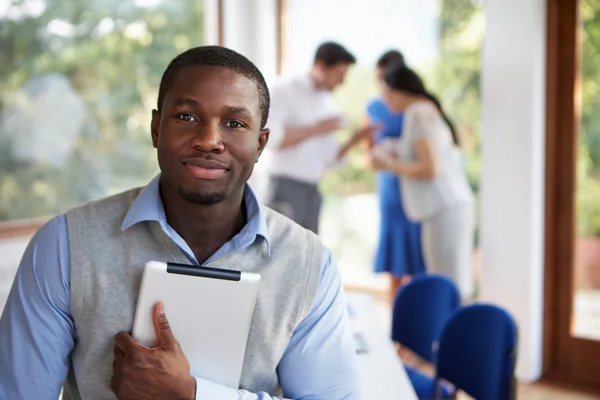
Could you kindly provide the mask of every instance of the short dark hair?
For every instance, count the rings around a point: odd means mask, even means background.
[[[384,78],[386,85],[395,90],[402,91],[415,95],[423,96],[433,102],[446,122],[451,132],[453,141],[455,145],[460,146],[460,141],[454,125],[445,112],[439,100],[431,93],[427,90],[423,81],[417,73],[413,70],[404,65],[394,63],[385,69]]]
[[[316,52],[314,62],[316,63],[320,61],[329,67],[342,63],[347,64],[356,64],[356,58],[345,48],[341,45],[337,43],[333,42],[325,42],[319,46]]]
[[[376,64],[378,68],[384,68],[384,69],[393,64],[404,65],[404,58],[401,52],[394,50],[389,50],[382,55],[378,60]]]
[[[157,107],[160,112],[166,92],[170,89],[179,71],[186,67],[199,66],[217,66],[225,68],[245,76],[257,84],[259,95],[259,106],[261,113],[261,130],[266,126],[270,104],[270,97],[267,85],[261,72],[252,62],[242,55],[228,48],[217,46],[200,46],[188,50],[174,58],[170,63],[163,74],[159,88]]]

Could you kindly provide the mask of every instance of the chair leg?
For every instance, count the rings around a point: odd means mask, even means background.
[[[517,398],[517,380],[515,376],[513,375],[511,379],[510,396],[510,400],[516,400]]]

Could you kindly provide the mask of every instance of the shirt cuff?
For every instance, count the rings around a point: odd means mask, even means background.
[[[238,390],[232,389],[228,387],[205,380],[196,377],[196,400],[216,399],[221,400],[239,400],[240,398]]]

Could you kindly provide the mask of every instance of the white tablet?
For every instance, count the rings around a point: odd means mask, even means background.
[[[145,265],[133,324],[132,335],[139,343],[152,348],[157,342],[152,317],[153,306],[160,301],[164,304],[166,316],[174,334],[189,362],[192,376],[204,379],[236,389],[239,388],[247,341],[260,283],[260,275],[254,273],[152,261]]]

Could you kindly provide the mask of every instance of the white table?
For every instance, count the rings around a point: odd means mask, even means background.
[[[388,332],[384,331],[371,295],[350,292],[346,294],[348,304],[354,314],[350,319],[353,331],[361,334],[365,340],[368,352],[357,355],[362,389],[362,399],[384,399],[417,400],[417,396],[412,386],[402,363],[397,354]]]

